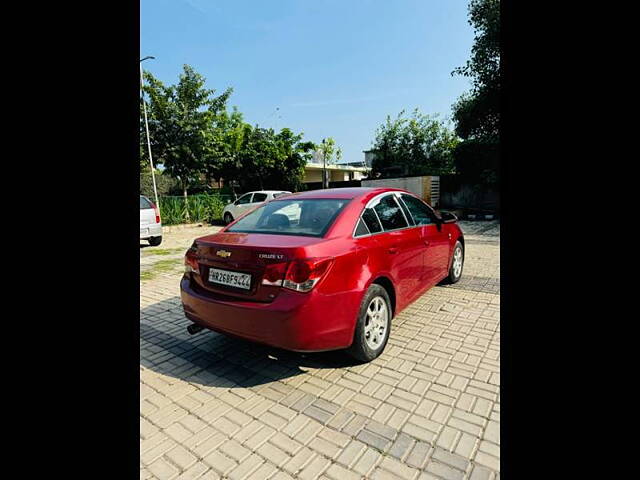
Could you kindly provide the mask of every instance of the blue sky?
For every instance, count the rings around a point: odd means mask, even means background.
[[[206,77],[208,86],[220,93],[227,87],[235,88],[228,106],[237,106],[248,123],[277,128],[290,127],[295,133],[304,132],[305,139],[317,142],[330,135],[343,150],[343,161],[362,161],[364,150],[370,148],[377,127],[390,115],[395,116],[403,109],[410,111],[417,107],[424,113],[438,113],[446,119],[456,98],[471,86],[466,78],[451,75],[451,71],[469,58],[473,39],[473,30],[467,22],[467,0],[141,0],[141,56],[156,56],[142,65],[165,83],[176,83],[183,64],[189,64]]]

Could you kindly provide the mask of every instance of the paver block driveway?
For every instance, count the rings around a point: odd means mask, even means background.
[[[471,479],[499,479],[500,433],[499,225],[494,222],[459,222],[465,233],[466,257],[462,280],[455,285],[434,287],[394,319],[388,346],[380,358],[360,366],[343,352],[296,354],[233,339],[206,330],[191,337],[185,327],[191,323],[184,317],[179,298],[179,282],[183,269],[182,256],[194,238],[216,231],[217,227],[188,228],[165,232],[162,246],[141,249],[140,380],[140,477],[164,479],[287,479]]]

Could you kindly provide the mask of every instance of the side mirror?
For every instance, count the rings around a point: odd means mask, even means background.
[[[458,219],[453,213],[447,212],[442,212],[441,215],[441,222],[444,223],[455,223]]]

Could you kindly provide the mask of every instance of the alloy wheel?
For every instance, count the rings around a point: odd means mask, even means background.
[[[364,325],[364,335],[366,344],[373,350],[378,350],[384,341],[388,326],[388,309],[385,300],[380,296],[376,296],[371,300],[367,309]]]
[[[455,251],[454,253],[453,266],[453,273],[456,279],[460,276],[462,270],[463,258],[462,251],[461,247],[458,246]]]

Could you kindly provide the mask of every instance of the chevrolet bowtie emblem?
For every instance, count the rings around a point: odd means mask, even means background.
[[[226,258],[230,256],[231,254],[231,252],[223,250],[218,250],[215,254],[221,257]]]

